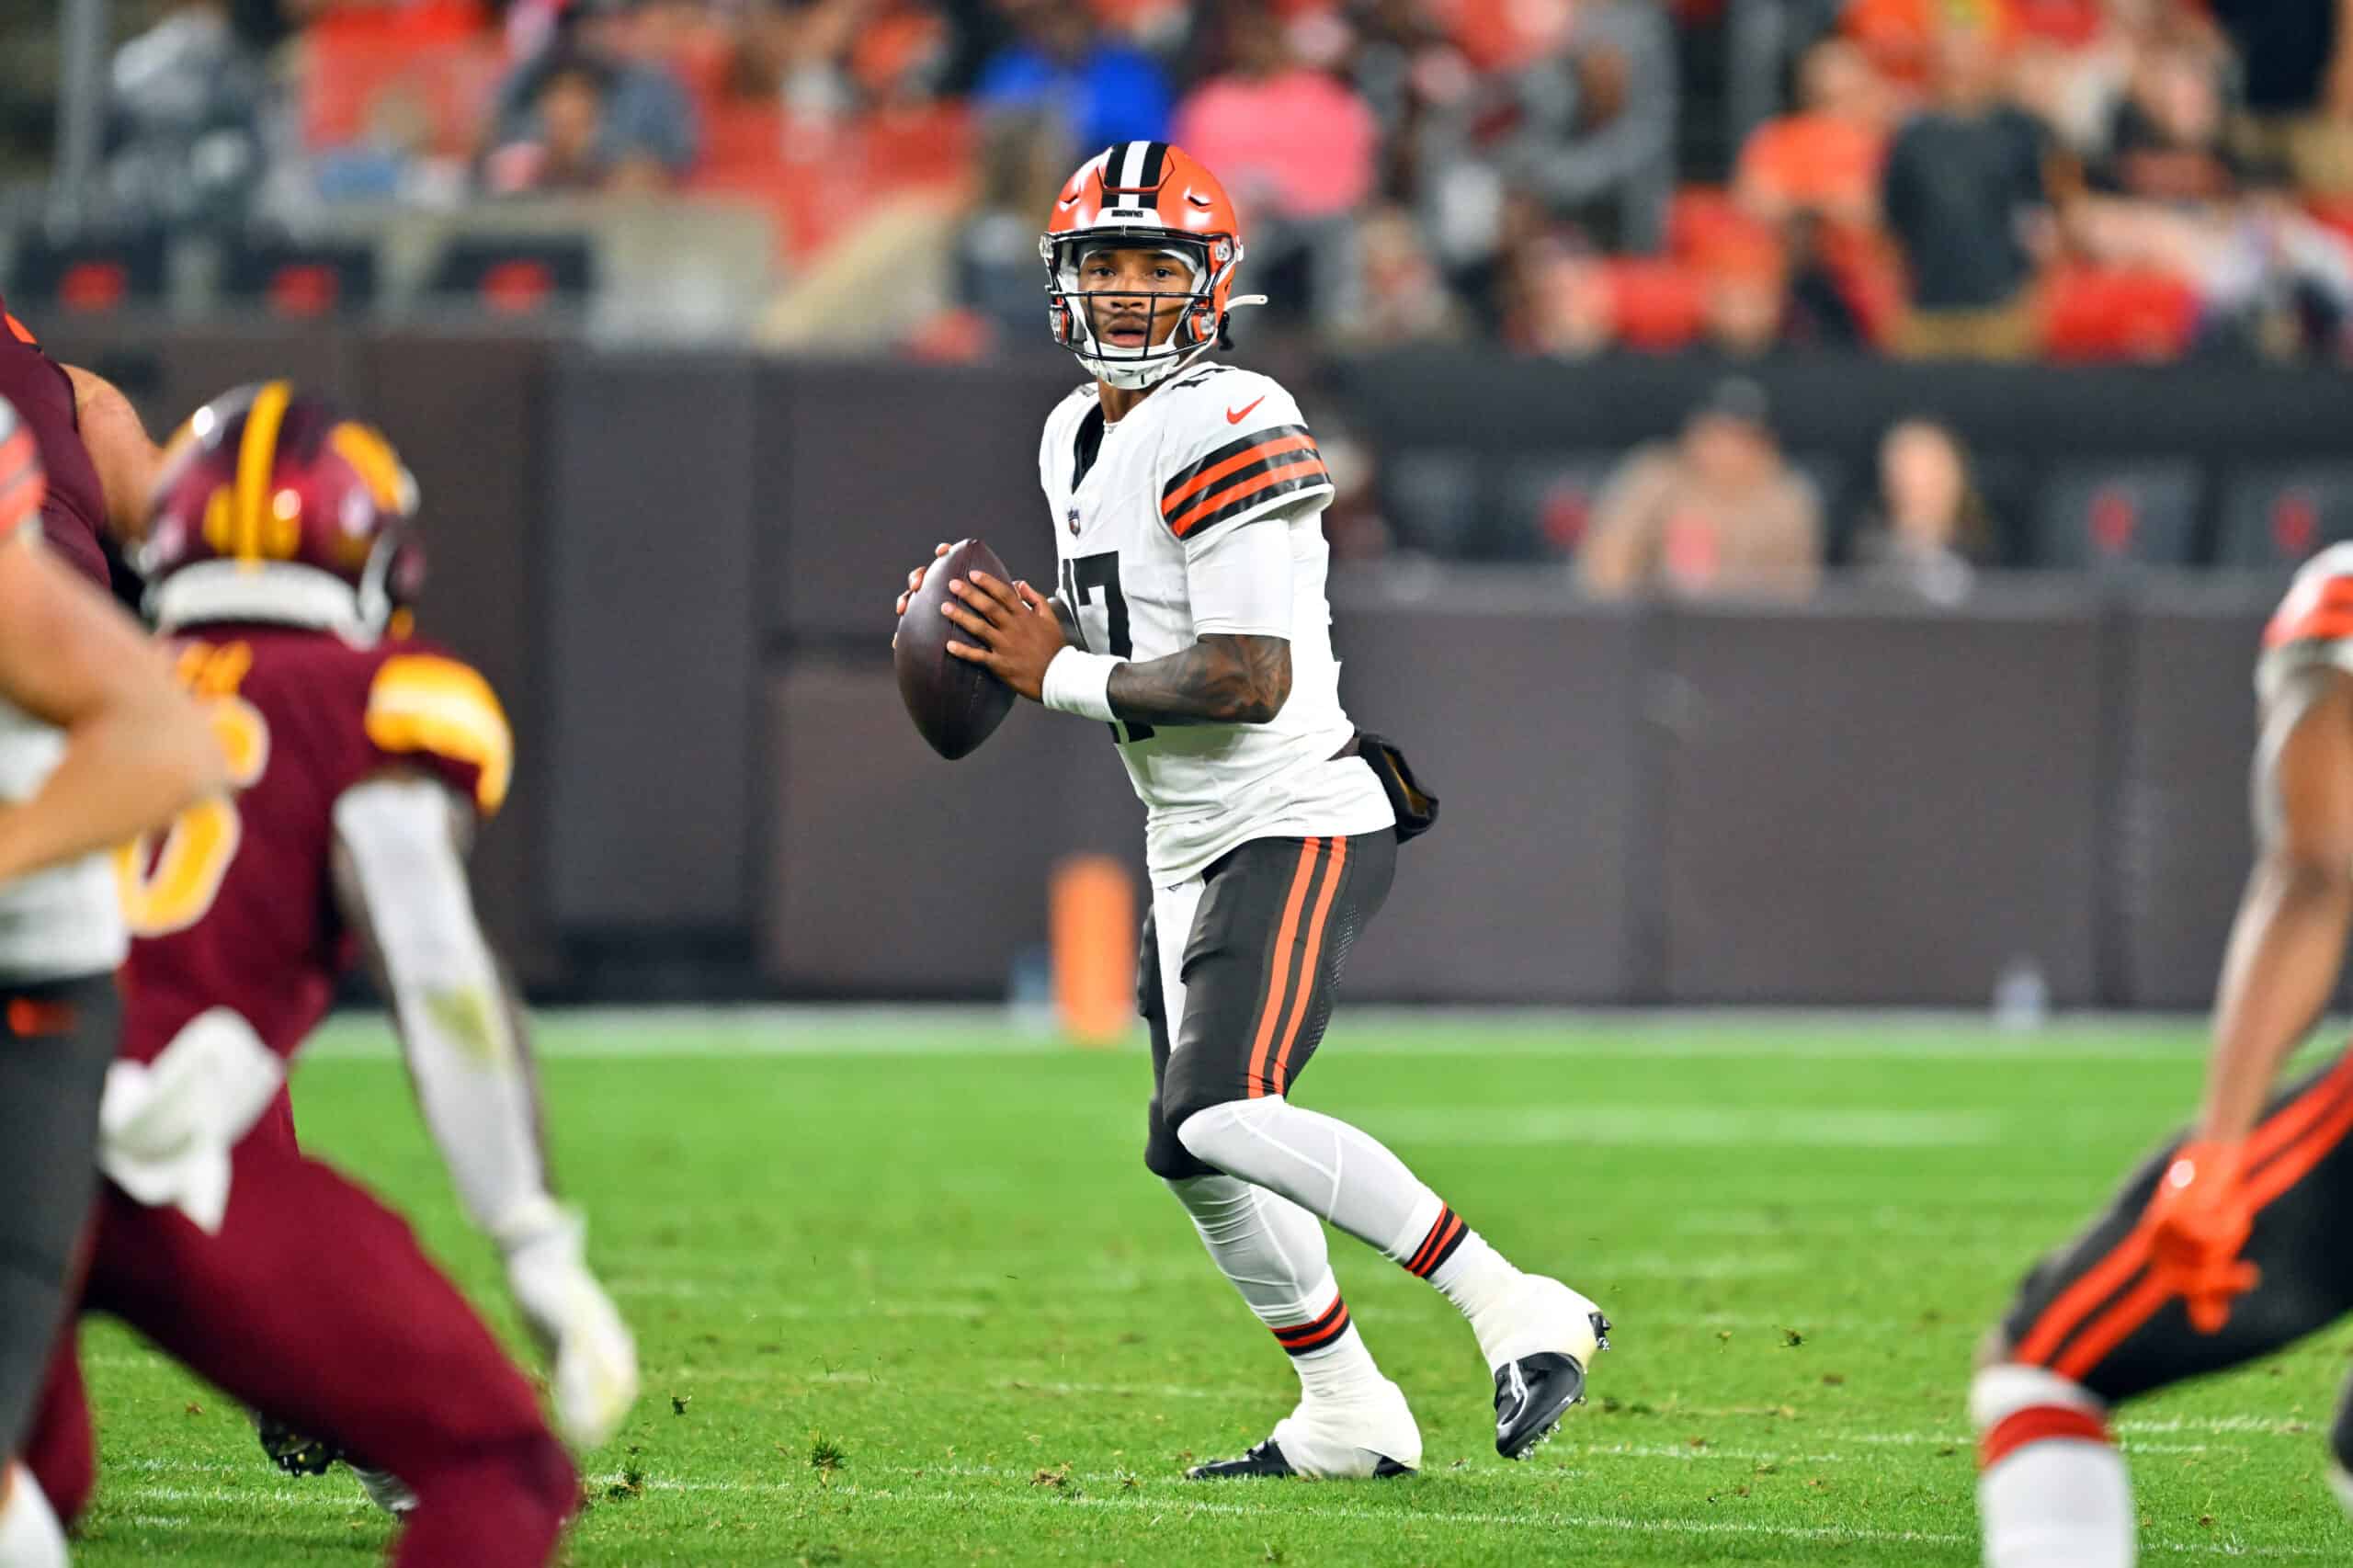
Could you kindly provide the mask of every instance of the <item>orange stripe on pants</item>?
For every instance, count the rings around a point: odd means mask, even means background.
[[[1286,994],[1290,970],[1288,956],[1298,925],[1298,920],[1324,839],[1311,837],[1304,841],[1274,948],[1267,998],[1256,1036],[1248,1076],[1250,1097],[1261,1097],[1270,1092],[1266,1076],[1268,1052]]]
[[[1322,885],[1308,928],[1297,990],[1279,1047],[1274,1055],[1272,1093],[1281,1094],[1287,1086],[1290,1054],[1312,996],[1326,919],[1342,877],[1347,852],[1347,839],[1336,836],[1325,859]]]

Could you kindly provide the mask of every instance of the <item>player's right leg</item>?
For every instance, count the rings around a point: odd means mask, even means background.
[[[1421,1461],[1420,1434],[1400,1390],[1381,1373],[1349,1314],[1330,1268],[1324,1233],[1314,1217],[1282,1197],[1209,1167],[1186,1150],[1162,1115],[1161,1087],[1171,1051],[1170,1016],[1184,1010],[1184,983],[1172,956],[1164,965],[1159,930],[1189,931],[1202,885],[1198,879],[1157,892],[1143,934],[1139,980],[1140,1004],[1151,1034],[1155,1090],[1148,1114],[1146,1164],[1185,1207],[1212,1259],[1289,1356],[1302,1386],[1300,1403],[1268,1439],[1241,1457],[1194,1467],[1192,1479],[1216,1479],[1296,1474],[1330,1478],[1409,1474]]]
[[[460,1562],[482,1568],[543,1568],[578,1497],[576,1477],[527,1382],[467,1302],[420,1250],[405,1223],[362,1189],[280,1139],[249,1136],[235,1153],[230,1201],[218,1235],[207,1235],[176,1211],[141,1207],[109,1186],[103,1192],[85,1299],[91,1309],[114,1312],[230,1395],[401,1478],[417,1497],[392,1560],[405,1568]]]
[[[2353,1262],[2345,1257],[2338,1233],[2353,1178],[2353,1055],[2277,1097],[2249,1143],[2249,1176],[2257,1215],[2244,1255],[2261,1270],[2257,1287],[2234,1301],[2223,1329],[2210,1335],[2192,1329],[2183,1300],[2149,1276],[2149,1233],[2142,1220],[2156,1183],[2174,1156],[2170,1145],[2133,1173],[2102,1217],[2084,1234],[2035,1267],[1984,1353],[1972,1391],[1972,1416],[1980,1434],[1980,1506],[1988,1568],[2122,1568],[2135,1561],[2134,1517],[2125,1468],[2106,1430],[2107,1413],[2115,1403],[2170,1384],[2251,1361],[2329,1324],[2353,1307]],[[2340,1420],[2337,1453],[2353,1455],[2353,1432]]]
[[[17,1452],[47,1376],[51,1341],[65,1318],[70,1278],[96,1187],[96,1147],[99,1097],[118,1042],[119,1012],[110,975],[81,980],[0,987],[0,1453]]]
[[[1290,1103],[1287,1093],[1312,1059],[1328,1019],[1354,937],[1382,906],[1393,875],[1396,842],[1386,831],[1341,838],[1268,838],[1245,843],[1211,866],[1178,961],[1186,999],[1161,1091],[1162,1115],[1187,1152],[1210,1166],[1279,1195],[1377,1249],[1443,1293],[1468,1319],[1494,1378],[1497,1451],[1520,1458],[1551,1433],[1566,1409],[1584,1396],[1586,1372],[1608,1326],[1597,1305],[1555,1279],[1517,1269],[1386,1147],[1355,1126]]]

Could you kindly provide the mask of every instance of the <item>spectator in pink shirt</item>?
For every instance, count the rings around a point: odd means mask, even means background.
[[[1174,140],[1218,173],[1253,226],[1251,264],[1279,309],[1304,304],[1324,324],[1341,324],[1349,314],[1355,288],[1351,215],[1375,191],[1381,135],[1373,112],[1349,85],[1295,59],[1280,18],[1260,6],[1237,6],[1227,14],[1224,55],[1230,65],[1195,88],[1177,108]]]

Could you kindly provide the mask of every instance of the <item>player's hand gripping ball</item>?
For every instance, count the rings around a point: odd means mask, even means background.
[[[970,592],[969,574],[979,570],[1001,585],[1011,581],[1002,562],[983,542],[970,539],[953,546],[940,545],[938,558],[928,569],[910,575],[909,589],[900,597],[901,618],[893,642],[894,665],[902,699],[922,737],[945,758],[959,759],[977,748],[1003,721],[1015,701],[1015,689],[985,665],[949,653],[950,642],[971,647],[986,636],[962,631],[945,611],[963,603],[950,592],[950,584],[962,583]]]

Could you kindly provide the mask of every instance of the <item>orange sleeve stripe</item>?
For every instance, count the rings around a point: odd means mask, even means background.
[[[1169,522],[1171,529],[1179,539],[1205,517],[1211,516],[1274,485],[1297,483],[1301,481],[1328,477],[1328,472],[1318,457],[1292,463],[1239,483],[1201,501],[1185,515]]]
[[[1188,498],[1231,474],[1280,454],[1303,449],[1313,450],[1316,447],[1312,436],[1301,433],[1261,443],[1201,472],[1162,500],[1164,517],[1174,517]]]

